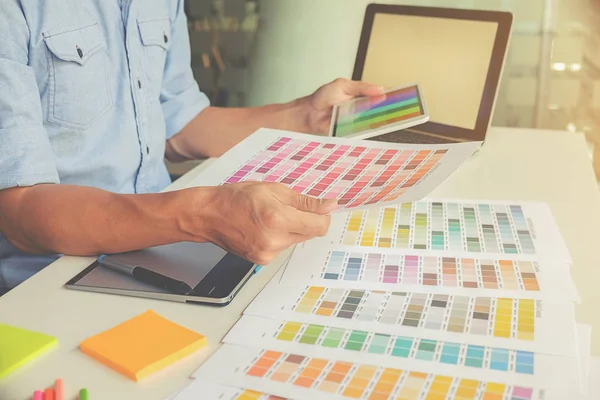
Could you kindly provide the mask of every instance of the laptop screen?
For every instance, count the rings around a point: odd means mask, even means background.
[[[475,128],[499,24],[495,22],[390,14],[375,13],[373,24],[365,58],[361,80],[389,87],[415,83],[420,84],[424,101],[428,108],[431,122],[472,130]]]

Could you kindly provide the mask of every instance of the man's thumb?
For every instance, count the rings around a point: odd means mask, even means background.
[[[314,197],[298,194],[295,199],[293,206],[301,211],[314,213],[319,214],[328,214],[332,212],[336,209],[338,204],[335,199],[319,199]]]

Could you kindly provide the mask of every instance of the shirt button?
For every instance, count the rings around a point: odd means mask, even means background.
[[[140,89],[142,88],[141,82],[138,78],[137,82],[139,90]]]
[[[82,50],[78,47],[77,48],[77,52],[80,58],[83,58],[83,54],[84,55]]]
[[[163,35],[164,43],[168,43],[168,38],[166,34]]]
[[[148,155],[150,151],[149,146],[146,146],[146,152]]]

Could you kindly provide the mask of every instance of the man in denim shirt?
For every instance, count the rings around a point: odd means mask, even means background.
[[[327,131],[332,105],[360,95],[377,95],[382,89],[363,83],[337,79],[309,96],[287,103],[249,109],[225,109],[210,107],[207,97],[199,90],[191,72],[189,40],[182,0],[2,0],[0,11],[0,287],[13,286],[51,262],[54,254],[87,255],[119,252],[181,241],[212,242],[257,263],[267,263],[278,253],[293,244],[327,233],[329,214],[334,205],[299,195],[280,184],[246,183],[215,187],[194,188],[168,193],[157,193],[170,183],[163,158],[175,161],[219,156],[260,127],[266,127],[317,133]]]

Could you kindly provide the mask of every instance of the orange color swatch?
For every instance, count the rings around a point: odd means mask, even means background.
[[[106,331],[85,340],[80,344],[80,349],[86,354],[124,375],[136,381],[162,369],[191,354],[207,344],[206,337],[174,323],[164,318],[149,309],[148,311]]]

